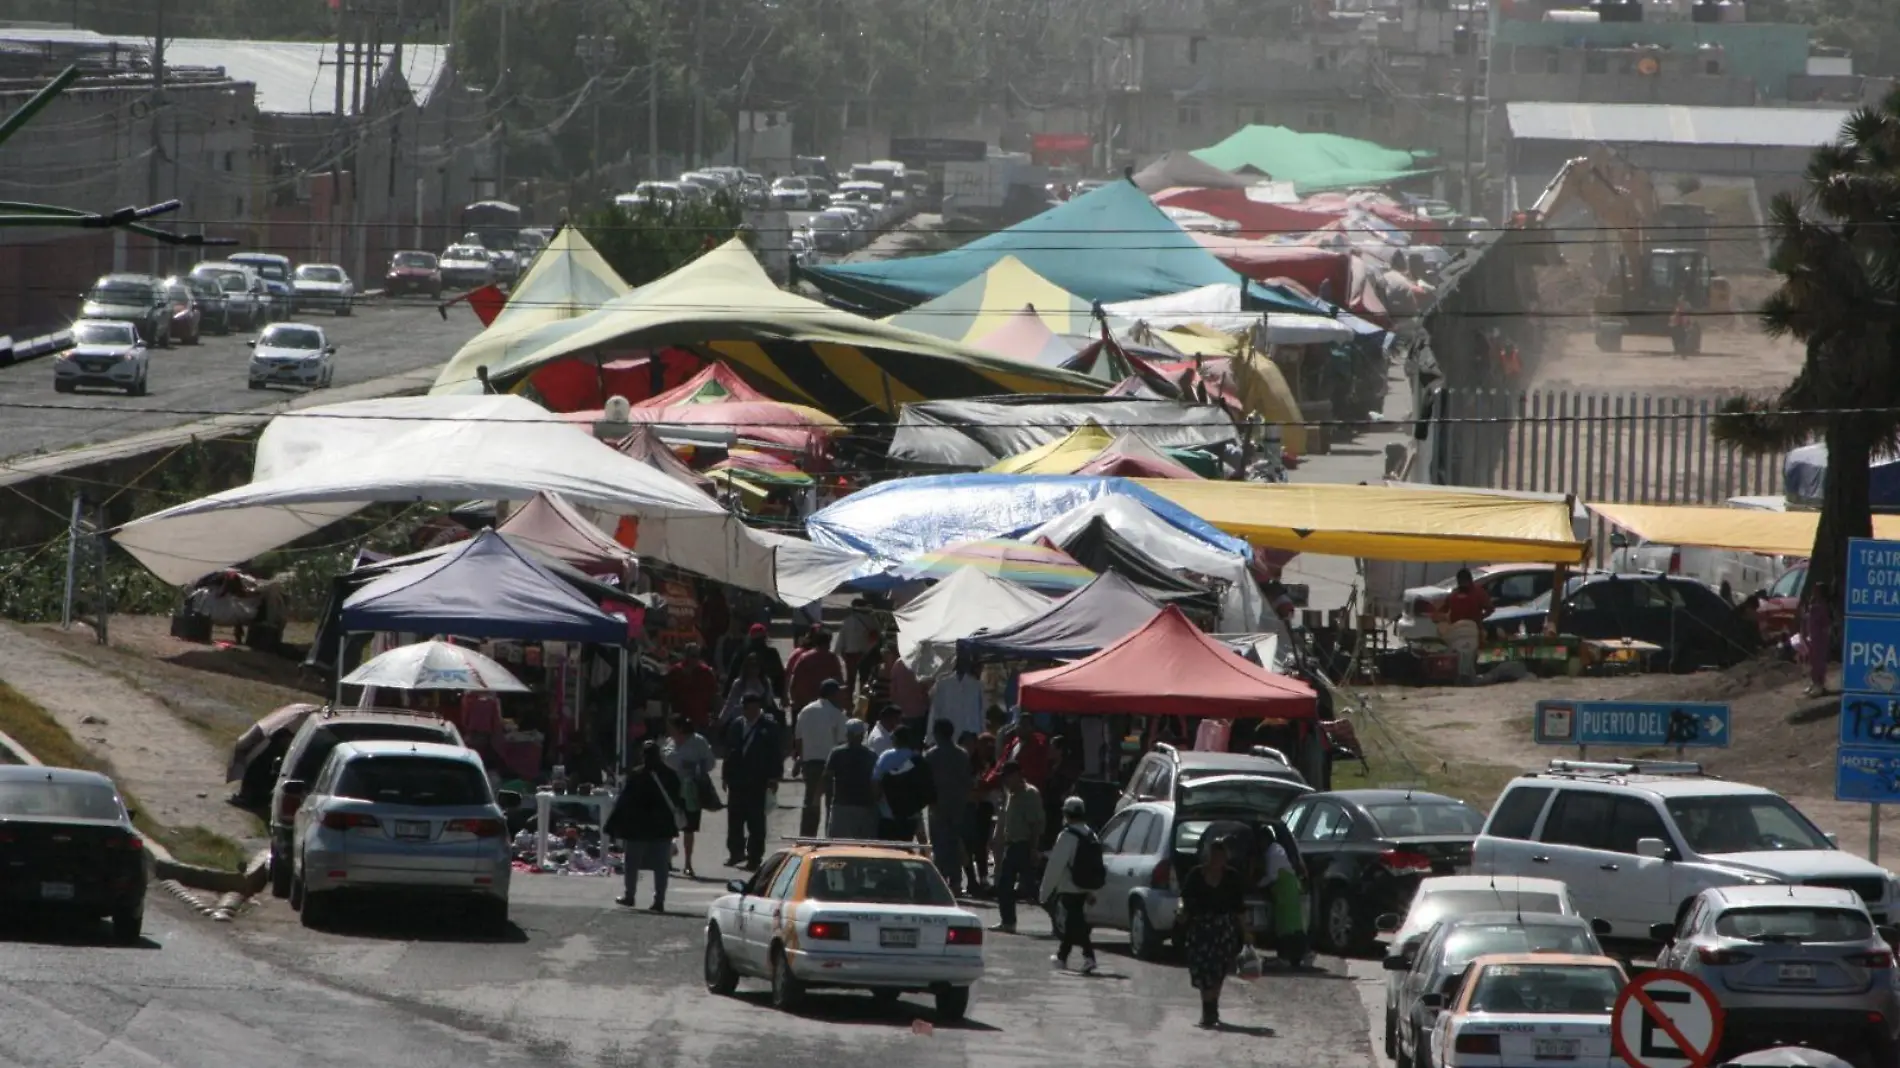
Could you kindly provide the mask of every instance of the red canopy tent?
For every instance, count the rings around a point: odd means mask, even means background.
[[[1314,689],[1298,680],[1274,674],[1244,659],[1197,629],[1176,606],[1168,606],[1142,627],[1087,658],[1022,676],[1019,692],[1022,710],[1033,713],[1161,715],[1232,719],[1317,720],[1317,703]]]
[[[1224,235],[1196,232],[1192,236],[1223,263],[1238,273],[1257,281],[1265,281],[1276,278],[1289,278],[1316,292],[1330,283],[1329,291],[1337,296],[1351,292],[1352,269],[1351,258],[1346,252],[1307,244],[1279,244]]]

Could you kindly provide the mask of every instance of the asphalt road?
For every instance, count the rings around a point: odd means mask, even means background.
[[[195,421],[203,416],[168,412],[163,409],[246,411],[282,405],[292,394],[283,388],[261,393],[248,389],[246,339],[256,334],[238,333],[223,337],[208,335],[200,345],[178,345],[152,353],[151,393],[142,399],[94,389],[64,395],[54,393],[51,356],[0,367],[0,459],[97,443]],[[343,386],[443,363],[481,327],[468,307],[451,307],[445,323],[431,302],[382,302],[359,306],[349,318],[321,315],[299,319],[322,327],[337,348],[335,385]],[[20,405],[55,405],[47,410],[9,406]]]

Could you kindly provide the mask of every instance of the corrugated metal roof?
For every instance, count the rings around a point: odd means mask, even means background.
[[[174,38],[167,41],[166,60],[172,66],[222,67],[230,78],[256,85],[256,103],[261,112],[284,114],[328,114],[333,112],[335,69],[325,64],[333,59],[336,43]],[[124,49],[150,52],[151,38],[102,35],[91,31],[54,28],[0,26],[0,48],[9,43],[66,45],[105,48],[116,42]],[[447,47],[441,45],[414,44],[403,47],[403,75],[420,102],[426,103],[446,68]]]
[[[1505,105],[1511,134],[1516,139],[1637,144],[1684,144],[1771,147],[1814,147],[1835,139],[1851,111],[1826,109],[1682,106],[1642,104],[1592,104],[1549,102],[1512,102]]]

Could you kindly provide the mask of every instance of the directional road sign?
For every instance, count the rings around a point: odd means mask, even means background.
[[[1844,624],[1842,692],[1853,693],[1894,693],[1900,690],[1900,618],[1848,617]]]
[[[1850,539],[1844,608],[1846,616],[1876,616],[1900,618],[1900,543],[1857,538]]]
[[[1839,745],[1844,746],[1875,747],[1894,747],[1900,752],[1900,695],[1886,695],[1847,693],[1841,699],[1839,722]]]
[[[1612,1013],[1611,1034],[1614,1051],[1631,1068],[1706,1068],[1713,1062],[1720,1045],[1725,1015],[1712,990],[1700,979],[1679,971],[1653,970],[1633,979],[1618,997]]]
[[[1837,750],[1836,800],[1879,804],[1900,803],[1900,747],[1842,745]]]
[[[1729,743],[1730,708],[1727,704],[1698,702],[1544,701],[1535,704],[1534,739],[1539,744],[1591,746],[1726,748]]]

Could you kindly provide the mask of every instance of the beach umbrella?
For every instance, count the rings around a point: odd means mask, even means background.
[[[450,690],[496,692],[528,692],[528,688],[499,663],[473,650],[440,641],[427,641],[393,649],[374,658],[343,678],[345,684],[401,690]]]
[[[916,580],[940,580],[965,567],[976,568],[994,577],[1035,589],[1059,591],[1080,589],[1096,576],[1062,550],[1043,545],[996,538],[961,542],[909,559],[897,569],[898,577]]]

